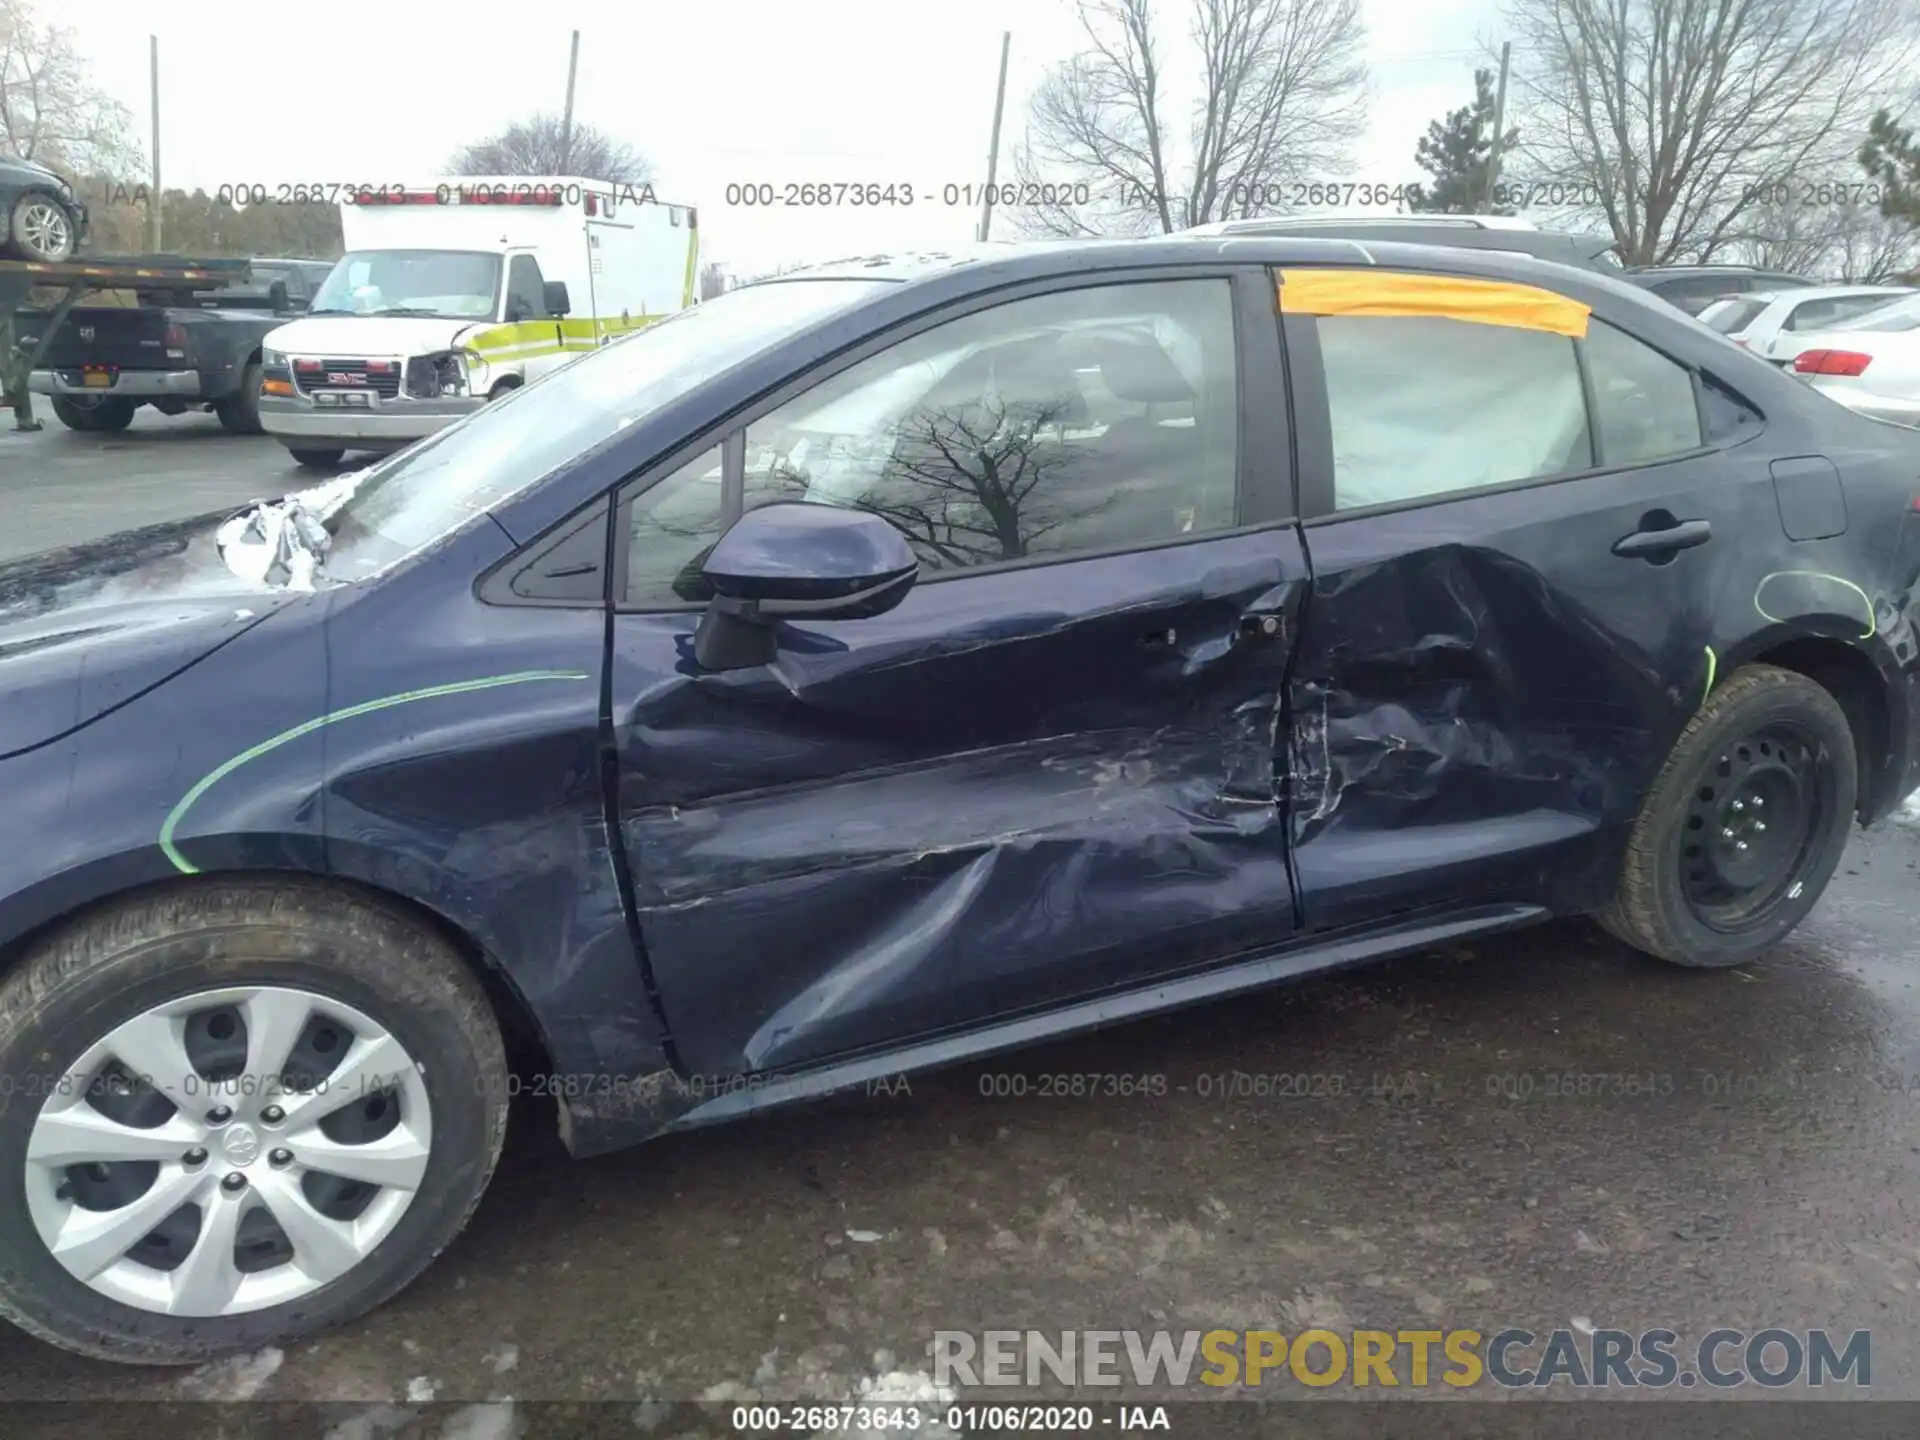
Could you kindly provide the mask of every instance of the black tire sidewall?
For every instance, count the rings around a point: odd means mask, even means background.
[[[324,469],[336,467],[344,457],[345,452],[341,450],[324,449],[290,448],[289,452],[296,463],[311,468]]]
[[[54,396],[52,407],[57,418],[69,429],[79,433],[97,433],[100,429],[96,410],[75,405],[66,397]]]
[[[1802,921],[1821,897],[1838,866],[1851,831],[1857,800],[1857,760],[1850,726],[1837,702],[1814,682],[1797,676],[1744,696],[1694,736],[1685,763],[1675,768],[1660,818],[1654,892],[1661,923],[1693,964],[1711,967],[1736,964],[1775,945]],[[1828,812],[1822,818],[1809,865],[1795,876],[1805,888],[1797,899],[1783,900],[1759,926],[1735,934],[1715,929],[1696,915],[1682,890],[1682,848],[1686,841],[1687,800],[1725,750],[1769,725],[1788,720],[1820,741],[1818,760],[1833,791]]]
[[[341,965],[342,944],[323,934],[299,932],[296,947],[283,927],[264,925],[226,929],[212,944],[208,932],[182,934],[139,945],[90,973],[90,983],[65,988],[14,1034],[4,1072],[14,1078],[13,1094],[0,1097],[0,1275],[17,1321],[80,1342],[97,1354],[124,1349],[126,1359],[186,1362],[245,1349],[348,1319],[382,1300],[420,1271],[458,1232],[493,1164],[501,1096],[487,1094],[492,1077],[454,1012],[366,978],[367,966]],[[82,1052],[120,1023],[157,1004],[201,990],[246,984],[280,984],[305,989],[353,1006],[387,1029],[423,1069],[433,1125],[428,1170],[395,1230],[349,1274],[294,1302],[233,1317],[179,1318],[138,1310],[102,1296],[68,1273],[46,1250],[26,1208],[24,1151],[47,1089]],[[248,929],[282,950],[303,949],[299,957],[245,960]]]

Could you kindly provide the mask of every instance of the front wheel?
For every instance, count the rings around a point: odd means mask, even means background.
[[[343,449],[306,449],[290,449],[289,453],[295,462],[303,467],[322,469],[337,466],[345,453]]]
[[[1838,702],[1823,686],[1795,672],[1759,664],[1738,670],[1710,694],[1685,730],[1644,802],[1632,832],[1618,892],[1597,919],[1618,938],[1658,958],[1693,967],[1726,967],[1749,961],[1773,947],[1806,916],[1828,885],[1845,848],[1857,801],[1857,759],[1851,728]]]
[[[63,203],[52,196],[41,192],[28,192],[17,201],[11,213],[10,224],[11,246],[25,261],[52,264],[64,263],[73,257],[76,247],[76,229],[73,218]]]
[[[302,881],[211,883],[144,898],[83,921],[28,955],[0,992],[0,1313],[37,1336],[79,1353],[122,1362],[184,1364],[291,1340],[365,1312],[409,1283],[461,1230],[489,1180],[505,1133],[505,1064],[500,1036],[482,988],[459,956],[399,911]]]

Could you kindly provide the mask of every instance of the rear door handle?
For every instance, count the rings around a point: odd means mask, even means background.
[[[1687,520],[1665,528],[1639,531],[1622,538],[1613,545],[1612,553],[1619,557],[1658,560],[1684,550],[1703,545],[1711,539],[1712,531],[1710,522],[1703,520]]]

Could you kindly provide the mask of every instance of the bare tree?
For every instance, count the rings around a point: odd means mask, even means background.
[[[1920,247],[1911,228],[1882,214],[1874,204],[1852,198],[1830,205],[1801,202],[1818,187],[1809,186],[1777,192],[1743,212],[1739,229],[1722,251],[1727,260],[1772,270],[1847,283],[1885,283],[1909,273],[1920,260]]]
[[[719,261],[706,263],[700,270],[698,285],[699,297],[703,301],[718,297],[732,287],[733,277]]]
[[[1190,0],[1190,38],[1198,59],[1198,93],[1184,106],[1170,94],[1169,70],[1156,32],[1153,0],[1079,0],[1079,16],[1090,46],[1058,67],[1042,82],[1031,103],[1025,140],[1012,159],[1019,206],[1012,213],[1013,226],[1029,234],[1078,235],[1167,232],[1221,218],[1271,212],[1281,206],[1289,181],[1334,180],[1365,123],[1363,36],[1358,0]]]
[[[1857,136],[1911,57],[1917,15],[1911,0],[1509,0],[1508,24],[1524,64],[1515,67],[1522,154],[1533,177],[1574,184],[1587,191],[1629,265],[1711,258],[1747,228],[1747,213],[1767,199],[1772,184],[1860,178],[1851,163],[1834,175],[1812,171],[1829,157],[1835,135]]]
[[[652,165],[636,147],[593,126],[574,120],[569,134],[560,115],[540,114],[515,122],[498,133],[462,148],[449,163],[453,174],[505,176],[573,175],[641,187],[652,182]]]
[[[130,111],[92,83],[68,29],[39,21],[29,0],[0,0],[0,150],[69,171],[99,178],[120,178],[139,173],[144,161],[141,149],[131,138],[135,125]]]

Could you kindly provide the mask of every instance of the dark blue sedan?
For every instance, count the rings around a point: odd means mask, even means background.
[[[563,1137],[582,1156],[893,1074],[1548,917],[1591,913],[1628,945],[1684,966],[1734,966],[1776,946],[1822,895],[1854,824],[1880,819],[1916,786],[1914,589],[1920,558],[1920,436],[1854,415],[1623,282],[1519,256],[1328,240],[1210,237],[864,260],[742,288],[578,361],[380,465],[276,502],[0,566],[0,960],[0,1312],[53,1343],[114,1360],[181,1363],[288,1339],[365,1311],[402,1287],[456,1236],[489,1181],[514,1089],[555,1097]]]

